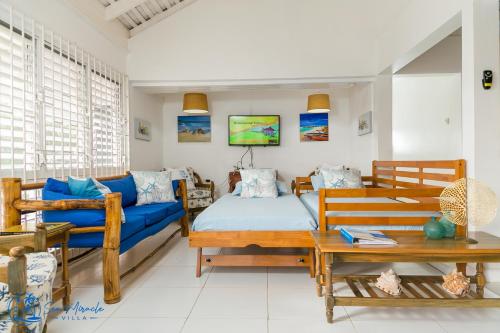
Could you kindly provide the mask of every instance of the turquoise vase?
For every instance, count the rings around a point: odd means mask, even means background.
[[[444,236],[446,231],[444,226],[443,225],[443,224],[438,222],[435,217],[432,217],[424,226],[424,232],[425,234],[428,239],[442,239]]]
[[[440,220],[439,223],[443,226],[445,230],[444,237],[447,238],[454,238],[455,236],[456,229],[456,225],[451,222],[448,220],[443,216]]]

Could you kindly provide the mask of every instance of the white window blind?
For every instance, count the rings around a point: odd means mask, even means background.
[[[27,181],[38,181],[51,177],[64,179],[69,175],[78,177],[123,174],[129,167],[128,130],[128,81],[126,76],[56,32],[48,30],[41,24],[24,16],[6,4],[0,3],[0,176],[20,177]]]

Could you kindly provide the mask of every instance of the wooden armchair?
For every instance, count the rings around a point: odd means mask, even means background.
[[[193,171],[193,176],[195,185],[195,189],[188,190],[187,197],[188,195],[188,209],[190,214],[192,215],[196,212],[202,211],[209,206],[214,202],[214,195],[215,189],[214,182],[210,180],[203,181],[199,174]]]
[[[46,245],[47,231],[42,223],[37,225],[35,234],[7,235],[0,236],[0,254],[10,256],[7,265],[0,265],[0,282],[8,285],[8,296],[2,298],[4,302],[8,304],[7,309],[7,313],[0,312],[0,321],[3,321],[11,329],[10,332],[33,332],[38,333],[47,331],[47,324],[46,319],[49,303],[42,304],[45,298],[40,295],[31,295],[28,291],[28,284],[29,274],[27,266],[28,261],[26,253],[35,252],[43,252],[47,251]],[[52,266],[43,268],[48,270],[52,269],[51,274],[52,281],[48,285],[49,289],[37,288],[38,293],[51,292],[52,283],[56,272],[57,266],[55,258],[51,258]],[[41,299],[40,303],[33,304],[34,298]],[[37,320],[33,320],[33,315],[36,315]],[[31,316],[29,321],[24,318]],[[50,255],[46,254],[45,259]]]

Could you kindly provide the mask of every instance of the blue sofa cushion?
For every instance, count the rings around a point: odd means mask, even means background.
[[[99,210],[78,210],[42,211],[42,218],[44,222],[70,222],[78,227],[101,226],[105,225],[105,209]],[[42,191],[42,200],[63,200],[88,199],[88,198],[55,192],[48,190],[45,187]]]
[[[145,219],[146,227],[159,222],[169,216],[174,214],[183,209],[182,202],[180,200],[176,202],[154,203],[145,205],[135,206],[129,206],[124,209],[127,220],[129,216],[141,216]]]
[[[68,185],[70,189],[71,195],[79,196],[87,198],[96,198],[102,196],[102,193],[98,189],[95,183],[90,177],[85,179],[77,179],[72,177],[68,177]]]
[[[104,232],[97,232],[95,233],[77,234],[71,235],[69,242],[69,247],[75,248],[98,247],[103,247]],[[145,228],[145,217],[137,215],[135,216],[127,216],[127,222],[121,225],[121,233],[120,237],[121,241],[123,241],[134,236],[135,235],[141,233]]]
[[[101,181],[100,183],[106,186],[113,192],[118,192],[122,193],[122,207],[126,207],[131,206],[136,204],[137,200],[137,195],[136,186],[132,176],[131,175],[120,179],[105,181]]]
[[[44,189],[49,191],[62,193],[63,194],[71,194],[71,192],[69,186],[67,182],[62,181],[52,178],[48,178],[45,185],[44,184]]]

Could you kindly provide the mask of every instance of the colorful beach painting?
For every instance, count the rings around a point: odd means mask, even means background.
[[[187,142],[211,142],[211,123],[210,116],[178,116],[178,142],[182,143]]]
[[[328,113],[306,113],[304,114],[300,114],[300,142],[315,141],[329,141],[329,134]]]

